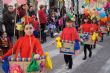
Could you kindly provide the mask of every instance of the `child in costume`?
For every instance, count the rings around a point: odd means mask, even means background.
[[[63,30],[60,37],[61,39],[61,41],[69,41],[73,42],[77,41],[79,44],[79,39],[80,41],[78,33],[74,27],[72,26],[73,22],[73,16],[71,14],[67,14],[66,22],[66,26]],[[68,70],[67,71],[67,72],[71,72],[70,71],[72,68],[73,63],[72,59],[72,55],[66,54],[64,54],[64,59]],[[73,47],[74,48],[74,52],[76,56],[77,55],[80,48],[77,48],[77,49]]]
[[[3,32],[0,38],[0,47],[2,50],[4,55],[9,49],[10,48],[12,47],[12,44],[9,38],[8,38],[6,33],[4,32]]]
[[[95,16],[92,20],[91,27],[91,32],[94,37],[95,37],[94,34],[97,33],[98,34],[99,29],[100,29],[98,25],[97,24],[97,18]],[[95,39],[93,39],[94,44],[93,42],[93,44],[92,48],[96,48],[96,44],[98,36],[97,38],[97,35]]]
[[[104,38],[104,34],[106,33],[106,29],[107,27],[106,23],[100,20],[99,19],[98,24],[100,28],[101,40],[100,42],[103,42]]]
[[[91,26],[88,21],[90,20],[88,18],[84,18],[84,24],[83,24],[79,27],[79,31],[82,31],[83,34],[88,35],[86,38],[86,40],[89,40],[89,38]],[[89,57],[93,56],[92,55],[91,44],[90,43],[86,43],[86,42],[85,40],[84,51],[84,56],[83,60],[86,60],[87,56],[87,48],[89,52]],[[83,40],[84,40],[84,39],[83,38]]]
[[[28,24],[24,26],[24,28],[25,36],[19,38],[14,45],[12,49],[11,47],[10,49],[7,53],[2,56],[2,59],[4,59],[4,57],[9,56],[13,53],[14,53],[16,58],[17,58],[19,53],[20,53],[20,57],[23,58],[31,58],[32,57],[32,53],[34,53],[38,56],[36,57],[39,57],[43,55],[43,51],[40,43],[38,39],[34,37],[33,33],[34,29],[33,25],[32,24]]]

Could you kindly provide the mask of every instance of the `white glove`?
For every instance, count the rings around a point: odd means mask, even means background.
[[[34,59],[39,59],[40,57],[40,55],[39,54],[35,54],[34,57]]]

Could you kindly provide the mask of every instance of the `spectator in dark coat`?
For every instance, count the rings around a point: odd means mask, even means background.
[[[8,5],[6,4],[4,4],[3,15],[7,10],[8,12]]]
[[[14,21],[15,15],[14,11],[13,6],[10,5],[8,8],[8,11],[5,12],[3,16],[3,22],[5,26],[6,30],[6,32],[8,36],[11,40],[12,43],[14,41],[12,40],[14,35],[14,25],[15,27],[14,23],[15,19]]]
[[[34,16],[32,15],[36,16],[35,10],[34,10],[33,6],[30,6],[29,9],[29,16]]]

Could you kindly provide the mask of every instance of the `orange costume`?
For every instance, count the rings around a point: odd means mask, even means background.
[[[25,36],[18,39],[15,44],[13,48],[14,49],[11,49],[4,55],[1,57],[3,58],[7,56],[9,56],[13,53],[12,52],[14,53],[16,58],[17,58],[19,53],[20,53],[20,57],[23,58],[31,58],[32,54],[32,53],[39,54],[41,57],[43,55],[43,51],[40,43],[38,39],[36,39],[33,35],[29,37],[30,36],[26,35]]]

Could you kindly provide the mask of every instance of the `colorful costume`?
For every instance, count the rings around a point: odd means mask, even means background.
[[[72,24],[74,20],[73,17],[74,16],[68,13],[67,16],[66,20],[67,24],[66,23],[67,27],[64,28],[60,36],[62,44],[62,46],[60,50],[61,53],[64,53],[64,58],[65,62],[68,67],[68,69],[72,69],[72,65],[73,63],[72,58],[72,54],[73,54],[77,55],[79,48],[80,50],[79,41],[80,41],[78,33],[74,27],[72,27]]]
[[[91,30],[90,30],[93,34],[93,32],[97,32],[98,31],[100,27],[98,25],[94,24],[91,25]]]
[[[79,40],[79,38],[78,33],[74,27],[70,27],[70,28],[67,27],[63,29],[61,36],[61,40],[73,41],[78,40]]]
[[[89,57],[93,56],[92,55],[91,40],[90,34],[91,30],[91,24],[87,23],[83,24],[82,24],[79,29],[80,30],[81,30],[84,35],[88,34],[89,35],[85,38],[87,39],[84,39],[82,38],[85,44],[84,45],[84,56],[83,60],[85,60],[87,57],[87,48],[89,51]],[[87,18],[86,17],[86,19],[87,19]],[[85,42],[85,40],[86,40],[86,41]]]
[[[36,39],[33,35],[29,37],[30,36],[26,35],[25,36],[18,39],[15,44],[12,50],[11,48],[5,55],[2,56],[3,59],[5,56],[10,56],[12,53],[13,51],[15,54],[16,59],[17,58],[19,53],[20,53],[20,57],[23,58],[31,58],[32,54],[33,53],[38,54],[42,56],[43,55],[43,51],[40,43],[38,39]],[[31,49],[32,47],[32,51],[31,53]],[[30,44],[30,42],[31,42],[31,43]]]

